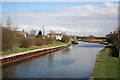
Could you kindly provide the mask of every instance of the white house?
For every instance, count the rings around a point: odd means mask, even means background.
[[[46,35],[48,36],[46,37],[55,37],[57,41],[58,40],[62,40],[63,34],[54,33],[56,34],[52,33],[53,34],[50,33]]]

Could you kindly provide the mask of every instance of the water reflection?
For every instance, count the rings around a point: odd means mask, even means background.
[[[73,59],[65,58],[67,59],[63,59],[57,62],[58,65],[70,65],[74,63],[76,61]]]
[[[48,54],[48,66],[53,67],[54,60],[53,62],[53,60],[54,54]]]
[[[89,45],[79,45],[76,47],[84,47],[95,48],[93,47],[97,48],[101,48],[105,46],[106,45],[95,45],[91,44]]]
[[[61,54],[68,55],[69,55],[70,49],[71,48],[66,48],[62,50],[61,53]]]
[[[12,78],[89,78],[90,75],[93,67],[94,65],[95,59],[98,51],[100,51],[104,46],[105,45],[93,43],[79,42],[79,44],[70,46],[70,47],[59,51],[42,56],[38,56],[33,58],[29,58],[25,60],[20,61],[15,63],[9,64],[8,65],[3,67],[3,77],[7,78],[11,77]]]

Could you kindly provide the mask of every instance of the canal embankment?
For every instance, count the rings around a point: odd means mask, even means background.
[[[105,45],[107,46],[101,50],[97,55],[96,61],[94,67],[92,71],[92,73],[90,77],[91,79],[96,78],[110,78],[119,79],[120,78],[119,74],[120,76],[119,70],[119,66],[118,68],[119,64],[119,57],[118,59],[119,54],[118,49],[117,51],[116,47],[111,44],[107,44],[109,45]]]
[[[5,55],[15,54],[16,53],[28,51],[32,50],[45,48],[57,46],[64,45],[69,45],[71,43],[65,43],[57,41],[56,41],[54,42],[53,43],[53,44],[44,45],[40,46],[34,46],[27,48],[16,48],[9,50],[2,51],[1,50],[0,55],[4,56]]]
[[[41,56],[46,54],[60,50],[65,48],[71,45],[68,43],[56,43],[54,44],[49,45],[39,46],[34,48],[30,48],[24,49],[20,51],[22,52],[19,52],[20,50],[15,50],[7,51],[6,54],[2,55],[0,58],[0,62],[3,63],[7,63],[12,62],[23,59],[35,56],[40,55],[38,56],[42,55]],[[12,53],[11,53],[9,52],[14,52]],[[17,53],[13,53],[15,52]]]
[[[101,41],[96,41],[84,40],[78,40],[80,41],[93,43],[97,43],[107,45],[108,43],[109,42]]]

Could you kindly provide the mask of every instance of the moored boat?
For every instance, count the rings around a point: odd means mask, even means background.
[[[78,41],[74,39],[72,39],[71,42],[73,44],[78,44]]]
[[[78,41],[74,41],[73,44],[78,44]]]

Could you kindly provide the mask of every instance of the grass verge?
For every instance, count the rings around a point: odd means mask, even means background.
[[[92,41],[82,40],[78,40],[81,41],[94,43],[104,44],[107,45],[108,43],[109,42],[104,42],[96,41]]]
[[[116,48],[110,44],[107,45],[107,46],[98,53],[95,66],[93,71],[91,75],[91,77],[96,78],[118,78],[116,79],[120,78],[119,75],[120,75],[119,71],[119,67],[117,66],[119,66],[119,62],[118,53]]]
[[[70,43],[64,43],[57,41],[52,44],[39,46],[33,46],[29,48],[18,48],[10,50],[0,52],[0,55],[7,55],[15,53],[27,51],[32,50],[44,48],[52,47],[62,45],[68,45]]]

